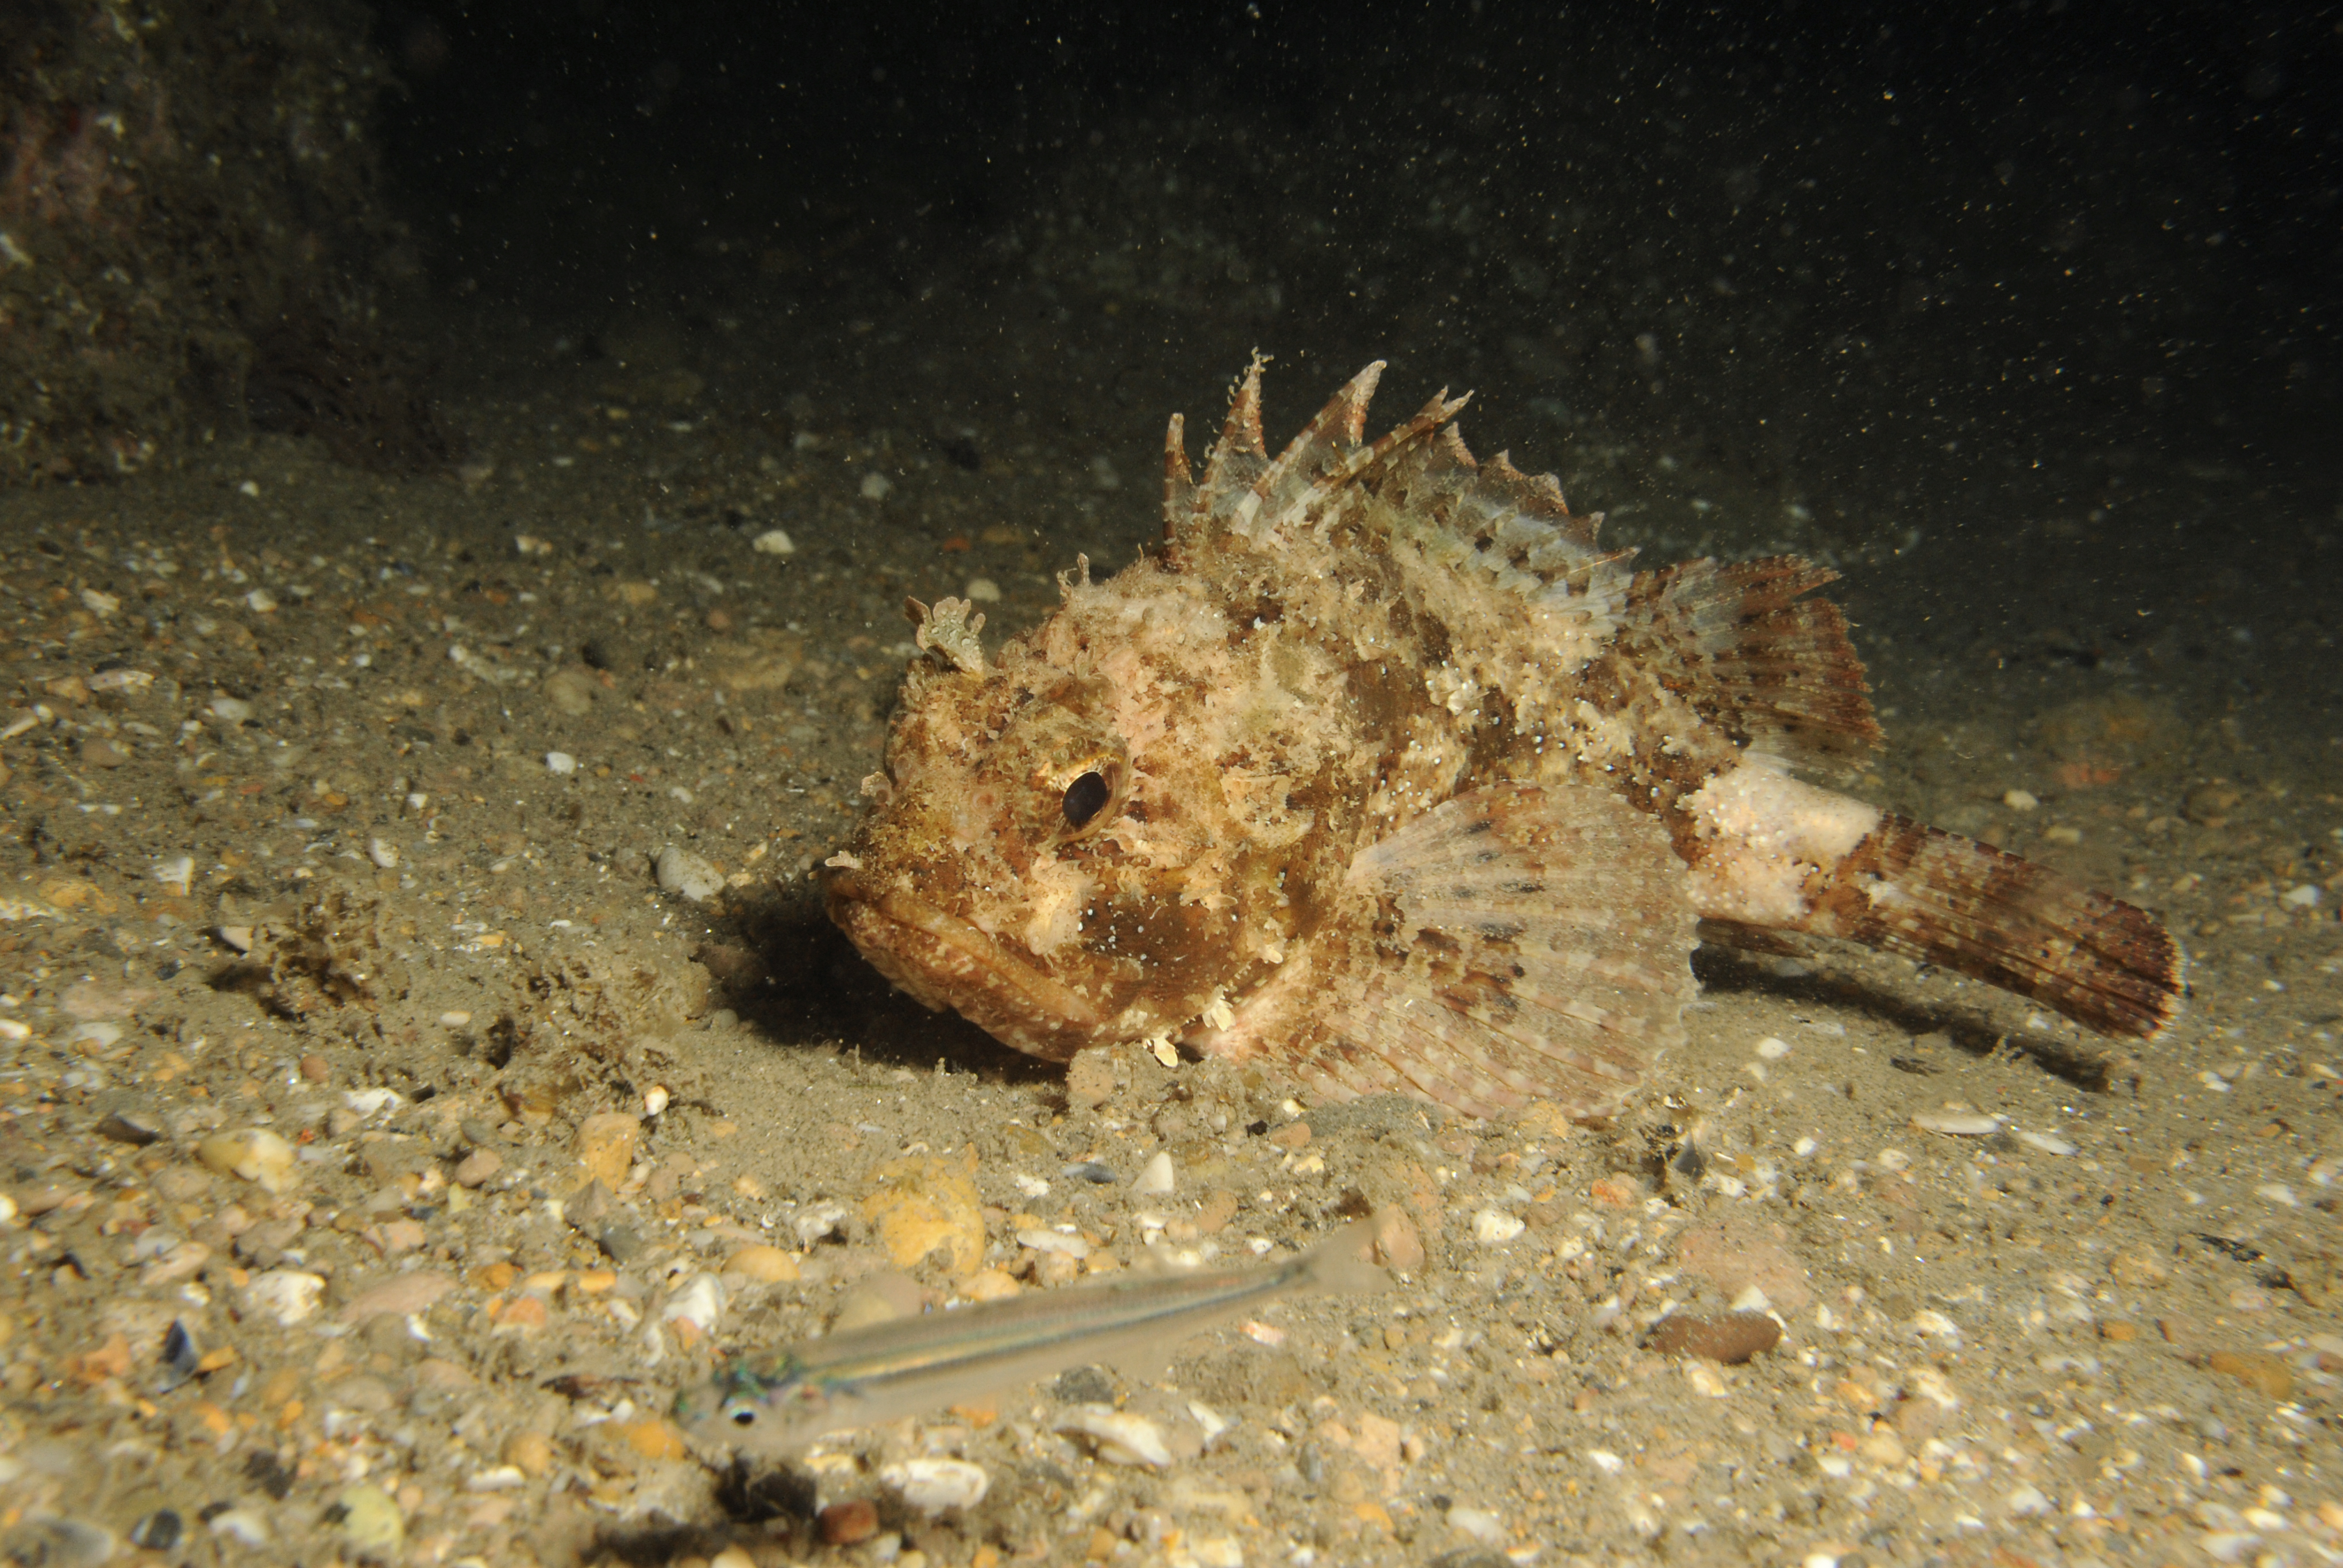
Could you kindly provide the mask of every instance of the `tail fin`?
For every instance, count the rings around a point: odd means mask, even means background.
[[[2129,904],[2077,886],[2040,865],[1902,817],[1887,814],[1834,869],[1827,883],[1809,897],[1811,912],[1802,929],[1928,961],[2025,996],[2103,1034],[2152,1038],[2177,1019],[2183,1006],[2185,956],[2174,938],[2154,917]]]

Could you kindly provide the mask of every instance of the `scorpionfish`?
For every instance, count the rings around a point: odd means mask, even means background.
[[[2181,950],[2151,915],[2013,856],[1819,785],[1882,739],[1843,614],[1813,593],[1838,574],[1794,557],[1635,570],[1632,551],[1597,544],[1600,516],[1571,513],[1556,480],[1469,453],[1445,392],[1380,439],[1363,436],[1381,363],[1368,367],[1275,458],[1263,447],[1257,357],[1198,477],[1175,416],[1166,442],[1163,546],[1102,582],[1081,560],[1047,619],[988,655],[967,602],[912,603],[917,647],[867,817],[825,875],[828,910],[870,961],[900,989],[1042,1059],[1127,1041],[1262,1062],[1322,1101],[1398,1091],[1485,1117],[1544,1098],[1581,1117],[1614,1113],[1683,1031],[1700,925],[1837,937],[1939,965],[2025,996],[2105,1034],[2148,1038],[2175,1018],[2183,997]]]

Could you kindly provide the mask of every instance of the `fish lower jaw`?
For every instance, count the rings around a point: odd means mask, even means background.
[[[1046,1060],[1065,1060],[1099,1038],[1108,1023],[1087,999],[1010,951],[990,934],[905,891],[867,890],[857,877],[833,879],[828,900],[830,915],[872,965],[894,985],[932,1010],[950,1009],[1012,1048]]]

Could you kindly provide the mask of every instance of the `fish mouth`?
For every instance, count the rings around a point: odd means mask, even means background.
[[[825,892],[830,917],[890,982],[932,1010],[951,1009],[1010,1046],[1045,1060],[1062,1061],[1094,1041],[1105,1020],[1090,1000],[1011,952],[987,932],[899,888],[879,889],[853,870],[839,870],[828,877]]]

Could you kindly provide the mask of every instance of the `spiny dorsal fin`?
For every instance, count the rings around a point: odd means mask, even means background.
[[[1165,540],[1172,541],[1192,516],[1194,505],[1195,488],[1184,444],[1184,417],[1177,412],[1171,417],[1166,437],[1164,455],[1162,517]]]
[[[1208,454],[1203,477],[1196,490],[1192,508],[1196,521],[1208,527],[1212,518],[1231,518],[1253,494],[1252,485],[1269,465],[1261,426],[1260,382],[1266,360],[1257,352],[1233,394],[1221,437]]]
[[[1447,398],[1444,387],[1415,417],[1370,445],[1362,445],[1367,405],[1384,366],[1379,361],[1372,364],[1335,396],[1253,487],[1259,500],[1249,532],[1257,537],[1312,524],[1322,536],[1342,510],[1337,502],[1345,490],[1362,490],[1361,477],[1387,463],[1395,455],[1453,427],[1451,422],[1470,397]]]
[[[1626,553],[1600,551],[1594,543],[1601,517],[1572,515],[1553,476],[1523,474],[1502,454],[1484,467],[1475,460],[1453,421],[1470,397],[1437,393],[1412,417],[1370,445],[1363,443],[1368,406],[1385,364],[1373,362],[1343,387],[1272,462],[1267,458],[1261,426],[1261,377],[1265,362],[1257,353],[1234,391],[1223,433],[1208,456],[1202,483],[1191,484],[1177,427],[1166,454],[1166,538],[1195,542],[1225,531],[1256,544],[1307,528],[1323,537],[1339,520],[1358,516],[1361,503],[1375,500],[1453,535],[1460,549],[1476,552],[1483,566],[1523,593],[1554,590],[1581,597],[1611,574]]]
[[[1366,411],[1386,362],[1375,360],[1336,393],[1304,429],[1291,441],[1254,486],[1265,500],[1264,511],[1280,512],[1315,482],[1338,475],[1347,477],[1352,471],[1349,461],[1362,445]]]

